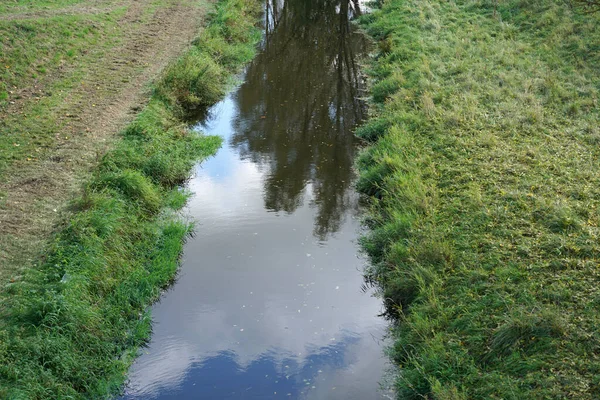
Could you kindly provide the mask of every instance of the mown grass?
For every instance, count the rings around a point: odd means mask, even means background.
[[[55,140],[55,136],[62,123],[60,119],[65,116],[52,111],[63,103],[74,87],[84,84],[85,68],[98,61],[98,57],[114,47],[122,34],[117,23],[125,12],[125,8],[118,8],[111,12],[94,15],[66,15],[19,20],[0,21],[0,112],[4,111],[11,102],[20,100],[20,92],[26,88],[25,97],[34,94],[31,103],[19,113],[5,115],[0,125],[0,177],[16,161],[38,158]],[[52,84],[45,84],[45,80],[51,80]]]
[[[73,216],[58,233],[41,266],[27,272],[23,279],[8,286],[0,304],[3,311],[0,327],[0,398],[16,399],[103,398],[117,391],[137,350],[150,336],[151,322],[147,307],[174,278],[183,242],[190,229],[189,224],[181,221],[175,211],[185,204],[187,193],[179,187],[187,178],[195,162],[214,153],[220,144],[220,138],[200,136],[181,123],[179,112],[188,110],[189,102],[179,102],[180,89],[186,87],[186,96],[211,100],[193,105],[199,107],[215,102],[225,91],[230,77],[253,56],[255,46],[261,34],[254,26],[261,6],[252,0],[222,0],[211,17],[209,26],[188,52],[167,69],[156,85],[156,92],[149,104],[123,133],[122,137],[104,158],[78,199],[73,202]],[[218,71],[219,78],[199,83],[197,76],[205,62]],[[230,53],[233,49],[244,49],[243,54],[234,61],[217,55]],[[241,26],[247,34],[238,36],[229,33]]]
[[[39,77],[58,68],[66,65],[73,64],[73,59],[89,53],[93,46],[116,37],[117,20],[123,13],[124,9],[120,8],[111,12],[94,15],[61,15],[46,17],[0,21],[0,44],[2,45],[0,77],[1,84],[0,89],[0,106],[4,106],[14,90],[30,86]]]
[[[368,277],[379,283],[389,316],[394,320],[390,356],[398,366],[397,392],[400,399],[600,399],[600,168],[600,108],[598,104],[600,88],[600,15],[575,13],[565,2],[545,0],[506,0],[498,2],[497,11],[492,0],[388,0],[362,20],[365,29],[380,42],[379,53],[371,66],[373,118],[356,133],[370,144],[357,160],[360,171],[359,190],[368,195],[371,207],[366,221],[371,230],[361,242],[374,263]]]
[[[18,10],[27,11],[27,12],[43,10],[49,10],[62,7],[76,5],[81,3],[86,0],[5,0],[0,6],[0,13]]]

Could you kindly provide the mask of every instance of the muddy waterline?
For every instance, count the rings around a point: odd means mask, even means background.
[[[358,255],[358,198],[353,189],[356,144],[351,131],[364,118],[363,83],[357,61],[367,53],[367,42],[349,21],[361,12],[358,1],[289,0],[266,4],[265,37],[259,54],[243,75],[243,85],[214,107],[197,129],[224,137],[224,146],[215,157],[199,166],[189,186],[194,193],[187,211],[196,222],[196,235],[187,242],[178,283],[153,308],[154,330],[151,342],[132,368],[124,399],[375,399],[388,397],[379,387],[386,366],[380,343],[387,325],[378,316],[381,301],[362,291],[364,261]]]

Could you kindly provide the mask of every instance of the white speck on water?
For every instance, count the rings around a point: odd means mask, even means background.
[[[255,231],[254,235],[258,235],[257,231],[256,233]]]
[[[301,313],[301,310],[299,309],[296,311],[299,313]]]
[[[318,373],[322,373],[323,371],[322,370],[318,370]]]
[[[242,328],[241,327],[240,332],[243,332],[245,330]]]
[[[311,257],[311,254],[309,253],[306,254],[307,257]]]
[[[337,285],[335,289],[338,290],[339,290],[340,287],[338,286]]]
[[[330,341],[335,341],[335,338],[331,338]]]

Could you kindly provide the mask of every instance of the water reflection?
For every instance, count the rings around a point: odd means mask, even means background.
[[[340,379],[340,371],[347,367],[361,361],[356,359],[358,354],[368,356],[361,362],[365,365],[373,362],[373,355],[360,354],[360,339],[349,335],[344,341],[311,352],[307,358],[300,363],[293,353],[282,359],[277,351],[269,351],[252,360],[242,368],[237,354],[232,351],[222,351],[194,363],[185,371],[185,375],[181,377],[177,391],[163,390],[160,399],[266,399],[281,398],[304,399],[315,398],[348,400],[349,389],[359,393],[362,389],[346,379]],[[162,388],[153,387],[154,391],[145,391],[144,398],[153,398]]]
[[[360,11],[356,3],[344,1],[290,0],[269,3],[265,47],[247,70],[242,86],[211,110],[211,118],[199,127],[206,133],[222,135],[227,143],[216,156],[197,168],[197,175],[188,185],[194,193],[188,210],[197,222],[196,236],[186,244],[180,277],[176,285],[153,309],[155,324],[151,343],[131,369],[124,399],[345,399],[377,399],[383,396],[377,391],[385,360],[378,341],[384,335],[385,322],[376,317],[380,311],[380,301],[361,292],[363,262],[357,256],[357,197],[352,188],[355,145],[351,131],[364,114],[363,105],[358,99],[362,86],[355,59],[365,51],[365,43],[348,21]]]
[[[238,91],[237,97],[239,112],[231,144],[238,148],[242,156],[259,164],[268,164],[269,174],[265,182],[265,205],[267,209],[291,213],[305,201],[302,196],[307,183],[312,182],[314,205],[318,210],[315,221],[314,234],[321,239],[338,230],[343,214],[353,205],[348,188],[353,179],[354,139],[351,131],[364,116],[365,106],[361,99],[363,81],[357,63],[357,57],[366,54],[367,44],[363,35],[357,33],[349,21],[361,12],[358,1],[275,1],[267,1],[266,34],[264,49],[248,69],[245,82]]]

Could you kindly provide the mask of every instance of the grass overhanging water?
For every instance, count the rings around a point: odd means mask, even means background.
[[[221,99],[241,66],[252,58],[261,35],[255,24],[260,14],[260,4],[253,0],[220,0],[206,27],[187,53],[168,66],[155,86],[154,95],[147,106],[123,133],[113,150],[106,154],[78,199],[73,202],[74,214],[57,235],[40,267],[27,272],[23,279],[10,284],[0,302],[2,317],[0,324],[0,397],[12,399],[87,398],[105,397],[115,393],[122,386],[128,368],[138,349],[150,336],[151,320],[147,307],[175,277],[183,242],[191,227],[175,212],[185,204],[188,193],[180,187],[197,161],[214,153],[221,144],[220,138],[203,136],[191,131],[183,121]]]
[[[368,72],[372,79],[372,118],[356,133],[369,144],[359,158],[359,190],[368,196],[370,208],[365,222],[371,231],[361,241],[373,264],[367,276],[378,284],[393,324],[390,356],[399,369],[395,385],[399,399],[600,399],[600,168],[600,108],[598,104],[600,85],[600,14],[583,14],[564,1],[528,0],[384,0],[373,13],[362,18],[363,27],[379,41],[379,50]]]

